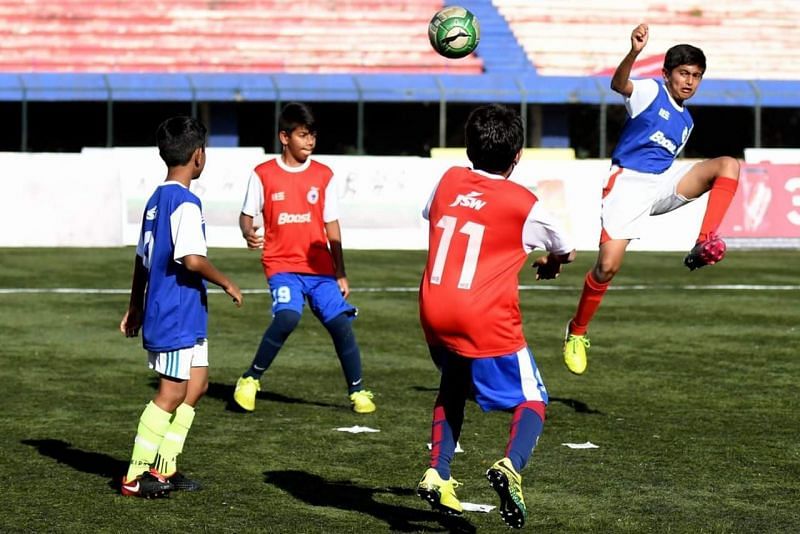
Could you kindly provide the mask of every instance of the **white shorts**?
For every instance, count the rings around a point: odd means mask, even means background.
[[[692,201],[676,193],[676,188],[680,180],[693,166],[695,162],[680,162],[676,161],[665,172],[658,174],[645,173],[613,166],[609,175],[604,182],[601,210],[601,222],[602,228],[601,243],[609,239],[637,239],[641,237],[641,227],[647,217],[663,214],[674,210]]]
[[[190,376],[190,371],[192,367],[208,367],[208,343],[207,339],[203,339],[192,347],[166,352],[152,352],[148,351],[148,364],[149,368],[162,375],[181,380],[189,380]]]

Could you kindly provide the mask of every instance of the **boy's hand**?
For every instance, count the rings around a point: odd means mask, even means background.
[[[264,240],[263,236],[263,232],[259,234],[258,231],[261,228],[253,226],[246,232],[242,234],[245,239],[249,249],[259,249],[263,248],[263,244]]]
[[[127,337],[136,337],[142,325],[142,314],[141,310],[134,308],[129,308],[122,319],[119,327],[121,332]]]
[[[631,48],[633,52],[639,53],[644,48],[647,43],[649,34],[649,29],[647,24],[640,24],[632,31],[631,38]]]
[[[224,291],[232,298],[237,307],[241,307],[243,303],[243,297],[240,289],[236,284],[231,282],[229,286],[224,287]]]
[[[337,283],[344,298],[347,299],[350,293],[349,284],[348,280],[347,280],[346,276],[337,276]]]
[[[539,257],[533,262],[532,267],[537,269],[536,280],[541,280],[554,279],[558,277],[561,271],[562,263],[552,256],[553,255],[548,255]]]

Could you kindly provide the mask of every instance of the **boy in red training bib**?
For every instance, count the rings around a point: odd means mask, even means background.
[[[298,324],[306,301],[314,314],[329,332],[345,376],[351,408],[358,413],[371,413],[376,409],[371,392],[366,390],[362,379],[361,358],[351,324],[358,310],[347,301],[349,286],[345,271],[339,222],[338,199],[331,169],[310,158],[316,143],[316,124],[310,108],[301,103],[289,103],[283,109],[279,118],[279,138],[282,145],[282,155],[257,166],[251,175],[240,218],[240,228],[249,248],[262,250],[262,263],[272,297],[272,322],[266,330],[250,367],[237,382],[233,398],[237,405],[247,411],[253,411],[261,377]],[[263,238],[257,233],[252,220],[259,213],[263,214],[265,232]]]
[[[550,253],[534,260],[538,280],[558,277],[562,265],[575,259],[574,247],[532,192],[508,179],[521,155],[523,136],[521,119],[513,110],[499,105],[482,106],[471,112],[466,125],[467,154],[474,168],[449,168],[437,185],[422,215],[429,220],[429,252],[420,288],[420,318],[432,358],[441,372],[441,382],[433,413],[431,463],[418,486],[418,494],[434,508],[454,515],[463,512],[455,493],[456,481],[451,477],[450,466],[462,426],[466,399],[473,398],[484,411],[503,410],[513,413],[505,454],[485,474],[500,497],[500,516],[510,527],[521,528],[527,513],[522,492],[520,471],[527,463],[542,430],[548,396],[532,354],[523,335],[518,289],[518,272],[533,249],[543,249]]]

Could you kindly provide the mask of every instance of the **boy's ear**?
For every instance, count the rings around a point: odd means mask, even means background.
[[[289,134],[285,131],[281,130],[278,135],[279,135],[279,140],[281,144],[281,145],[286,146],[289,144],[289,138],[290,138]]]
[[[510,167],[510,171],[514,171],[513,170],[519,162],[521,158],[522,153],[522,149],[520,149],[516,154],[512,162]]]
[[[199,147],[195,149],[192,158],[195,167],[202,167],[204,163],[205,149],[204,147]]]

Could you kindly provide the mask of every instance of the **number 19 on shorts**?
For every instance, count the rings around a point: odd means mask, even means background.
[[[272,305],[273,309],[277,304],[285,304],[291,302],[291,292],[289,287],[285,286],[281,286],[271,291],[273,301]]]

